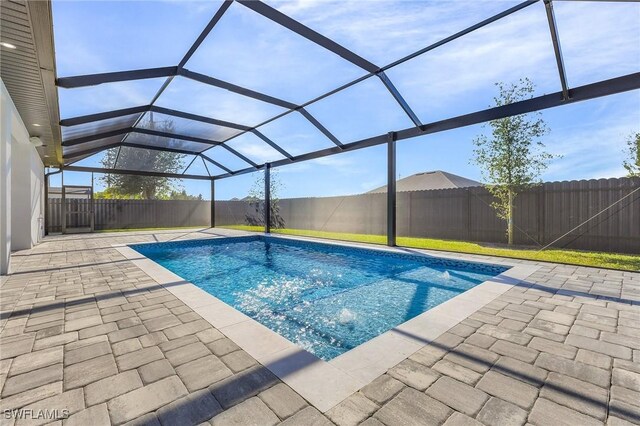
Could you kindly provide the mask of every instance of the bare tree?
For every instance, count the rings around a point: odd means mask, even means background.
[[[264,205],[265,199],[265,178],[264,173],[258,173],[252,187],[249,192],[248,201],[253,208],[254,212],[246,215],[245,220],[248,225],[255,226],[265,226],[265,209]],[[278,193],[283,186],[276,170],[272,169],[270,173],[270,227],[276,229],[285,227],[285,222],[280,214]]]

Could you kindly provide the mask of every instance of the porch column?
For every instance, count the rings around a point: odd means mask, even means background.
[[[44,236],[48,235],[49,231],[49,202],[48,197],[49,199],[49,194],[50,176],[45,172],[44,181],[44,201],[43,199],[44,207]]]
[[[11,248],[11,212],[12,208],[11,204],[12,198],[11,194],[12,184],[12,160],[11,156],[12,142],[12,116],[10,106],[10,100],[3,84],[0,83],[1,94],[0,101],[0,206],[0,275],[7,274],[9,268]]]
[[[265,201],[264,205],[265,210],[264,214],[265,226],[265,233],[270,233],[271,209],[270,179],[270,174],[271,164],[267,163],[265,166],[265,179],[264,177],[265,187],[264,191]]]
[[[394,132],[390,132],[388,136],[387,149],[387,200],[387,246],[396,246],[396,146],[397,134]]]
[[[210,224],[211,228],[215,228],[215,180],[211,178],[210,183],[211,192],[210,211]]]

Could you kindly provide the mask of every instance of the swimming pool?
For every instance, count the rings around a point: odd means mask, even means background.
[[[328,361],[412,318],[505,271],[506,267],[432,257],[265,236],[250,236],[132,245],[131,248],[199,287],[322,359]]]

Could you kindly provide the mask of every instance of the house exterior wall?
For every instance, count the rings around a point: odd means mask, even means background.
[[[12,214],[11,218],[12,232],[11,251],[29,249],[39,242],[42,237],[42,233],[44,213],[44,206],[43,202],[44,196],[44,167],[35,148],[29,141],[27,136],[26,141],[13,138],[12,154]]]
[[[29,134],[3,82],[0,80],[1,103],[0,112],[0,146],[0,274],[6,274],[9,270],[9,256],[11,251],[31,248],[40,241],[43,235],[44,199],[44,166],[35,147],[29,140]]]
[[[0,274],[6,274],[8,270],[11,248],[11,165],[11,152],[12,142],[11,129],[12,125],[11,112],[9,109],[9,96],[4,85],[0,79],[0,184]]]

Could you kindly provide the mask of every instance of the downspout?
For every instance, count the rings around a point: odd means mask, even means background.
[[[58,174],[62,172],[62,166],[58,171],[46,173],[44,181],[44,236],[48,235],[49,223],[49,199],[48,195],[49,191],[49,177],[52,175]]]

